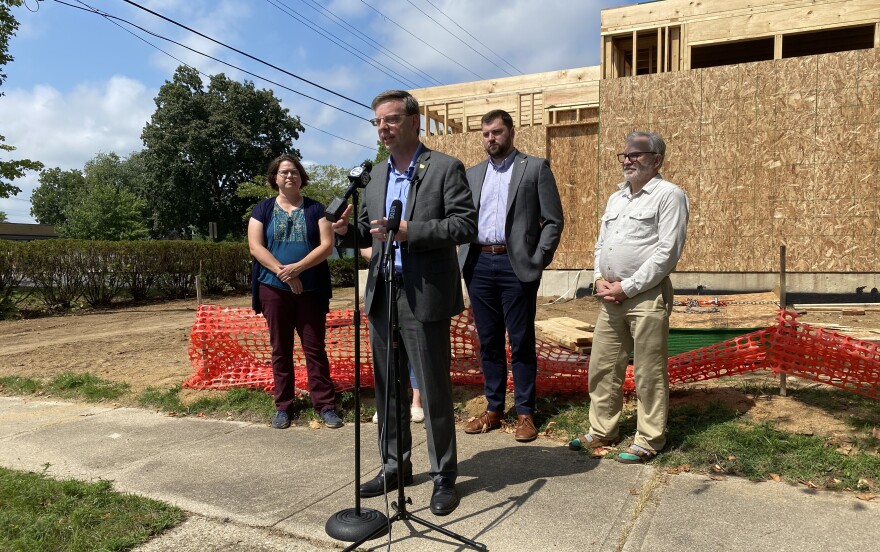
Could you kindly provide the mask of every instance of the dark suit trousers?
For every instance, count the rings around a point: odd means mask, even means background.
[[[486,396],[488,401],[488,411],[503,412],[505,408],[505,397],[507,382],[507,362],[505,330],[509,338],[511,354],[510,364],[514,382],[514,397],[517,414],[534,414],[536,392],[535,385],[537,366],[535,340],[535,329],[536,301],[540,280],[532,282],[521,282],[514,273],[508,255],[480,252],[472,271],[467,271],[466,282],[481,348],[480,355]]]
[[[400,331],[398,368],[405,383],[407,376],[407,361],[410,365],[420,388],[425,417],[425,426],[431,479],[442,476],[455,480],[458,472],[455,425],[450,374],[451,351],[450,340],[450,319],[424,324],[415,318],[402,287],[397,287],[397,314]],[[379,446],[381,452],[383,445],[383,431],[388,433],[388,456],[383,465],[387,473],[396,473],[401,464],[406,474],[411,470],[411,448],[412,442],[408,391],[400,397],[402,408],[402,434],[398,436],[396,425],[396,403],[398,394],[393,381],[390,395],[386,393],[386,383],[389,379],[387,357],[389,339],[387,294],[383,282],[378,282],[369,319],[370,335],[373,358],[377,411],[379,415]],[[403,460],[397,459],[397,438],[402,440]],[[385,416],[385,404],[389,404],[389,417]]]
[[[271,345],[275,403],[277,411],[289,411],[295,399],[294,370],[294,330],[299,335],[305,357],[309,392],[314,409],[318,412],[335,408],[335,392],[330,373],[330,368],[325,346],[326,322],[326,299],[319,297],[320,293],[316,291],[297,294],[261,284],[259,292],[264,317],[267,321]]]

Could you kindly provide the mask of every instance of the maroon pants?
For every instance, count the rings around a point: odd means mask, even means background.
[[[293,348],[294,344],[294,330],[299,336],[305,357],[309,392],[313,406],[318,413],[335,408],[335,392],[330,375],[330,369],[325,347],[326,321],[326,302],[316,291],[297,294],[261,284],[259,290],[261,307],[268,326],[271,346],[275,404],[278,411],[289,411],[295,397]]]

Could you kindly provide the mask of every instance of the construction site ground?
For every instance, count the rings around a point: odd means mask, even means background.
[[[54,316],[0,322],[0,375],[47,379],[64,372],[87,373],[112,381],[128,383],[134,397],[148,387],[167,389],[182,383],[192,373],[187,354],[188,338],[197,307],[196,300],[176,300]],[[845,443],[849,429],[835,414],[776,395],[769,395],[760,401],[737,390],[729,378],[693,384],[672,393],[675,402],[722,400],[758,421],[771,420],[781,429],[806,434],[827,435]],[[719,296],[729,304],[716,307],[704,303],[715,298],[708,296],[676,296],[676,301],[699,300],[703,303],[675,307],[670,326],[676,328],[754,328],[775,325],[777,312],[776,296],[770,293]],[[805,312],[802,321],[840,330],[853,335],[880,338],[880,312],[868,308],[864,315],[853,316],[835,312]],[[540,297],[536,318],[570,317],[590,323],[595,322],[599,304],[592,296],[565,301]],[[249,296],[223,296],[203,299],[206,303],[245,307],[251,305]],[[332,309],[352,309],[354,293],[352,289],[336,289]],[[480,409],[481,388],[457,388],[458,399],[466,403],[473,397],[473,408]],[[737,377],[775,384],[776,376],[766,371]],[[184,389],[181,393],[185,400],[193,400],[203,394],[213,392]],[[822,385],[794,378],[789,380],[789,386]]]

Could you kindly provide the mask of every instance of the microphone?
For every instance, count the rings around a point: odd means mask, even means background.
[[[350,182],[355,186],[361,188],[365,188],[369,183],[371,178],[370,173],[372,169],[372,163],[370,160],[366,160],[360,165],[352,169],[348,176]]]
[[[372,168],[372,161],[366,160],[360,165],[351,170],[348,176],[350,184],[343,196],[338,196],[332,200],[325,210],[325,218],[331,222],[335,222],[340,219],[347,206],[348,198],[359,188],[364,188],[370,183],[370,172]]]
[[[386,230],[387,238],[385,252],[385,263],[389,263],[391,259],[391,253],[393,249],[393,243],[395,236],[399,229],[401,221],[402,209],[402,203],[400,199],[396,199],[392,201],[387,217]]]

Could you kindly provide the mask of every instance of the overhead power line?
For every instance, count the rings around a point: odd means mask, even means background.
[[[416,84],[402,75],[384,65],[364,52],[358,49],[344,40],[335,38],[329,31],[318,25],[309,21],[298,14],[291,8],[282,2],[273,0],[266,0],[266,2],[278,9],[290,17],[341,48],[366,63],[388,76],[409,87],[416,88]]]
[[[370,106],[359,101],[351,98],[277,66],[243,51],[219,41],[185,25],[136,3],[131,0],[123,0],[124,2],[173,24],[210,41],[231,50],[257,62],[270,67],[331,94],[365,108],[372,110]]]
[[[417,40],[430,48],[447,59],[478,78],[481,80],[486,80],[486,78],[461,64],[461,63],[450,57],[411,32],[404,26],[401,25],[369,4],[365,0],[361,0],[362,3],[390,22],[395,25],[401,30],[405,32]]]
[[[454,20],[430,0],[424,0],[433,7],[446,18],[487,50],[501,60],[520,74],[524,74],[523,72],[489,47],[468,31]]]
[[[311,8],[326,18],[332,21],[336,21],[339,26],[344,28],[351,34],[364,43],[376,49],[398,65],[420,76],[436,85],[441,85],[445,84],[439,81],[428,73],[416,67],[402,56],[389,49],[359,30],[337,15],[330,9],[318,3],[314,0],[298,0],[302,3]]]
[[[409,4],[431,20],[438,26],[444,30],[460,42],[469,48],[474,52],[493,65],[497,68],[504,72],[509,76],[513,76],[510,72],[500,66],[475,49],[469,44],[448,29],[410,0],[407,0]]]
[[[120,21],[154,37],[165,40],[190,51],[261,80],[279,87],[362,120],[368,121],[368,119],[303,93],[242,68],[197,50],[193,48],[144,28],[123,18],[110,14],[77,0],[85,8],[67,3],[62,0],[54,0],[58,3],[77,9],[99,15],[106,19],[121,29],[150,46],[182,64],[194,69],[204,76],[210,78],[209,75],[190,65],[161,48],[119,24],[115,21]],[[308,123],[299,118],[299,122],[305,126],[332,137],[361,147],[376,151],[375,147],[358,143],[346,138],[339,136]]]

